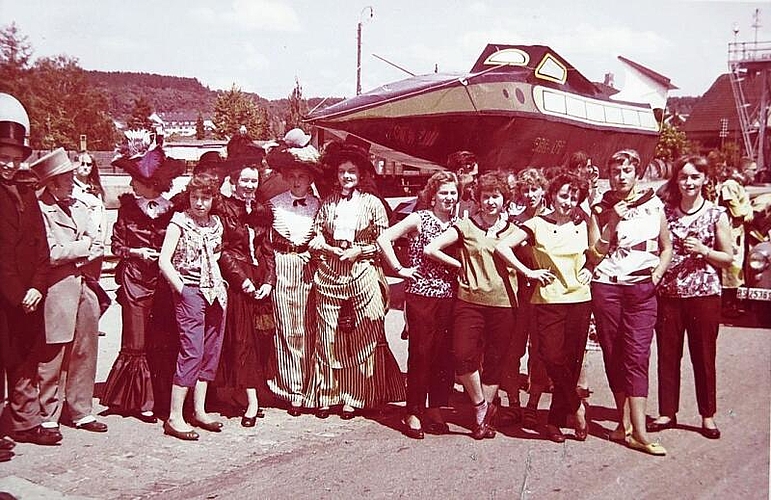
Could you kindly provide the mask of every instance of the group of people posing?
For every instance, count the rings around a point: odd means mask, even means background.
[[[134,141],[114,163],[130,174],[133,193],[123,195],[109,245],[119,260],[116,277],[123,324],[121,347],[100,398],[107,411],[153,423],[162,416],[164,433],[183,440],[198,440],[198,431],[219,432],[224,423],[206,408],[209,386],[241,393],[245,402],[240,425],[251,428],[263,414],[258,396],[268,389],[293,417],[310,412],[323,419],[338,410],[342,419],[354,418],[361,410],[407,400],[401,431],[411,439],[450,432],[442,414],[457,378],[473,407],[472,438],[495,437],[500,388],[518,403],[519,384],[507,384],[530,342],[530,409],[537,408],[539,394],[551,385],[552,396],[546,425],[537,428],[553,442],[565,441],[562,428],[572,426],[579,441],[588,437],[587,390],[579,385],[590,320],[593,313],[608,379],[618,410],[618,426],[609,437],[651,455],[667,453],[648,433],[676,426],[684,332],[688,332],[703,436],[717,439],[715,362],[721,292],[719,268],[730,266],[732,256],[725,210],[706,197],[707,160],[693,155],[677,160],[663,199],[637,185],[643,166],[635,150],[618,151],[606,165],[611,190],[599,196],[590,157],[575,153],[566,169],[526,170],[514,176],[492,171],[479,176],[474,154],[459,152],[448,158],[448,170],[436,173],[428,181],[412,214],[390,226],[388,205],[378,195],[375,170],[367,151],[352,142],[329,142],[319,154],[303,131],[295,129],[267,153],[245,137],[236,137],[228,144],[228,158],[203,158],[183,192],[170,199],[163,196],[182,172],[182,163],[166,157],[161,146]],[[3,420],[13,440],[52,445],[61,439],[60,420],[89,431],[104,432],[108,427],[91,415],[99,315],[105,303],[98,279],[104,242],[97,169],[77,174],[90,157],[73,161],[60,148],[31,164],[42,192],[20,179],[19,165],[30,153],[15,135],[1,144],[3,225],[27,218],[14,232],[0,227],[3,249],[14,248],[15,257],[2,268],[4,337],[26,341],[14,366],[8,366],[11,395]],[[404,279],[409,354],[406,384],[385,337],[389,289],[383,265]],[[649,354],[654,332],[658,342],[659,417],[646,422]],[[19,274],[16,295],[6,293],[13,273]],[[408,240],[406,256],[395,250],[396,241]]]

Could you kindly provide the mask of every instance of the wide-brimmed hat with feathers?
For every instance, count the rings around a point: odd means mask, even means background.
[[[174,178],[181,176],[185,170],[185,161],[167,157],[162,147],[152,140],[152,134],[144,129],[139,131],[125,131],[127,141],[119,147],[117,156],[112,160],[111,165],[121,168],[133,178],[138,180],[144,184],[155,187],[162,191],[166,191],[169,187]]]
[[[303,147],[291,147],[286,144],[281,144],[272,149],[265,158],[270,167],[283,174],[288,170],[299,168],[304,169],[314,178],[319,177],[322,173],[320,162],[320,155],[314,146],[309,144]]]
[[[368,174],[374,177],[376,172],[368,151],[362,144],[349,140],[344,142],[333,140],[324,145],[321,155],[321,162],[326,176],[336,179],[338,166],[346,162],[350,162],[359,167],[363,174]]]

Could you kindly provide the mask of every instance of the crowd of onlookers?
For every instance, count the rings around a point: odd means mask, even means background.
[[[149,133],[132,133],[112,163],[130,175],[132,192],[122,195],[112,234],[106,234],[104,191],[92,155],[55,150],[22,168],[31,151],[24,141],[29,125],[23,106],[10,95],[0,94],[0,129],[0,279],[2,352],[8,374],[9,396],[2,427],[13,440],[0,441],[0,459],[11,459],[13,441],[50,445],[61,441],[60,423],[91,432],[107,432],[107,425],[93,415],[99,319],[111,302],[99,281],[106,244],[118,260],[115,276],[122,320],[121,347],[99,397],[108,412],[154,423],[162,417],[164,433],[183,440],[198,440],[198,431],[219,432],[224,422],[211,411],[212,395],[242,403],[241,426],[252,427],[264,414],[261,404],[268,393],[294,417],[308,412],[325,419],[334,411],[346,420],[387,403],[407,401],[401,431],[411,439],[450,432],[442,414],[457,380],[472,405],[471,437],[493,439],[497,427],[517,421],[558,443],[567,439],[562,429],[571,426],[578,441],[587,439],[589,388],[582,368],[590,325],[594,322],[619,420],[609,438],[654,456],[667,451],[648,434],[676,426],[680,388],[680,362],[687,331],[703,436],[717,439],[715,358],[722,300],[736,309],[735,289],[742,284],[743,228],[752,212],[740,178],[712,157],[684,156],[675,162],[672,175],[658,193],[638,183],[645,167],[634,150],[617,151],[606,164],[610,190],[598,192],[599,170],[585,153],[576,152],[563,167],[480,174],[474,153],[460,151],[449,156],[446,170],[430,176],[411,214],[392,224],[389,207],[378,193],[375,168],[365,147],[352,141],[331,141],[318,152],[305,132],[295,128],[266,152],[242,132],[229,141],[227,157],[204,154],[183,193],[168,198],[173,180],[183,174],[184,162],[168,158]],[[387,269],[404,279],[406,330],[409,345],[406,384],[384,334],[389,291]],[[649,355],[654,336],[657,342],[659,415],[646,418]],[[528,351],[528,402],[520,408],[520,362]],[[540,426],[536,413],[542,393],[552,392],[547,422]],[[509,411],[500,411],[499,390],[508,392]],[[406,252],[397,251],[396,241],[406,241]]]

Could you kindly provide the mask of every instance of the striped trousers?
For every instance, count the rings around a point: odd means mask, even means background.
[[[294,404],[305,404],[304,396],[310,376],[313,347],[315,339],[314,310],[309,305],[309,296],[313,279],[312,266],[309,262],[308,254],[287,253],[275,252],[276,274],[277,281],[272,294],[273,305],[276,328],[276,354],[277,370],[274,378],[268,380],[268,385],[273,393],[279,398]]]

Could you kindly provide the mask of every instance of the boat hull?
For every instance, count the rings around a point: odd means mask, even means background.
[[[320,121],[316,125],[337,133],[343,131],[378,145],[439,165],[444,165],[449,154],[459,150],[477,152],[480,168],[484,170],[508,170],[517,171],[529,167],[551,167],[564,164],[566,158],[575,151],[584,150],[601,166],[615,152],[624,148],[636,149],[644,160],[652,159],[659,134],[648,132],[636,132],[625,129],[596,128],[538,116],[507,116],[458,114],[454,115],[372,118],[334,123],[329,126]]]

